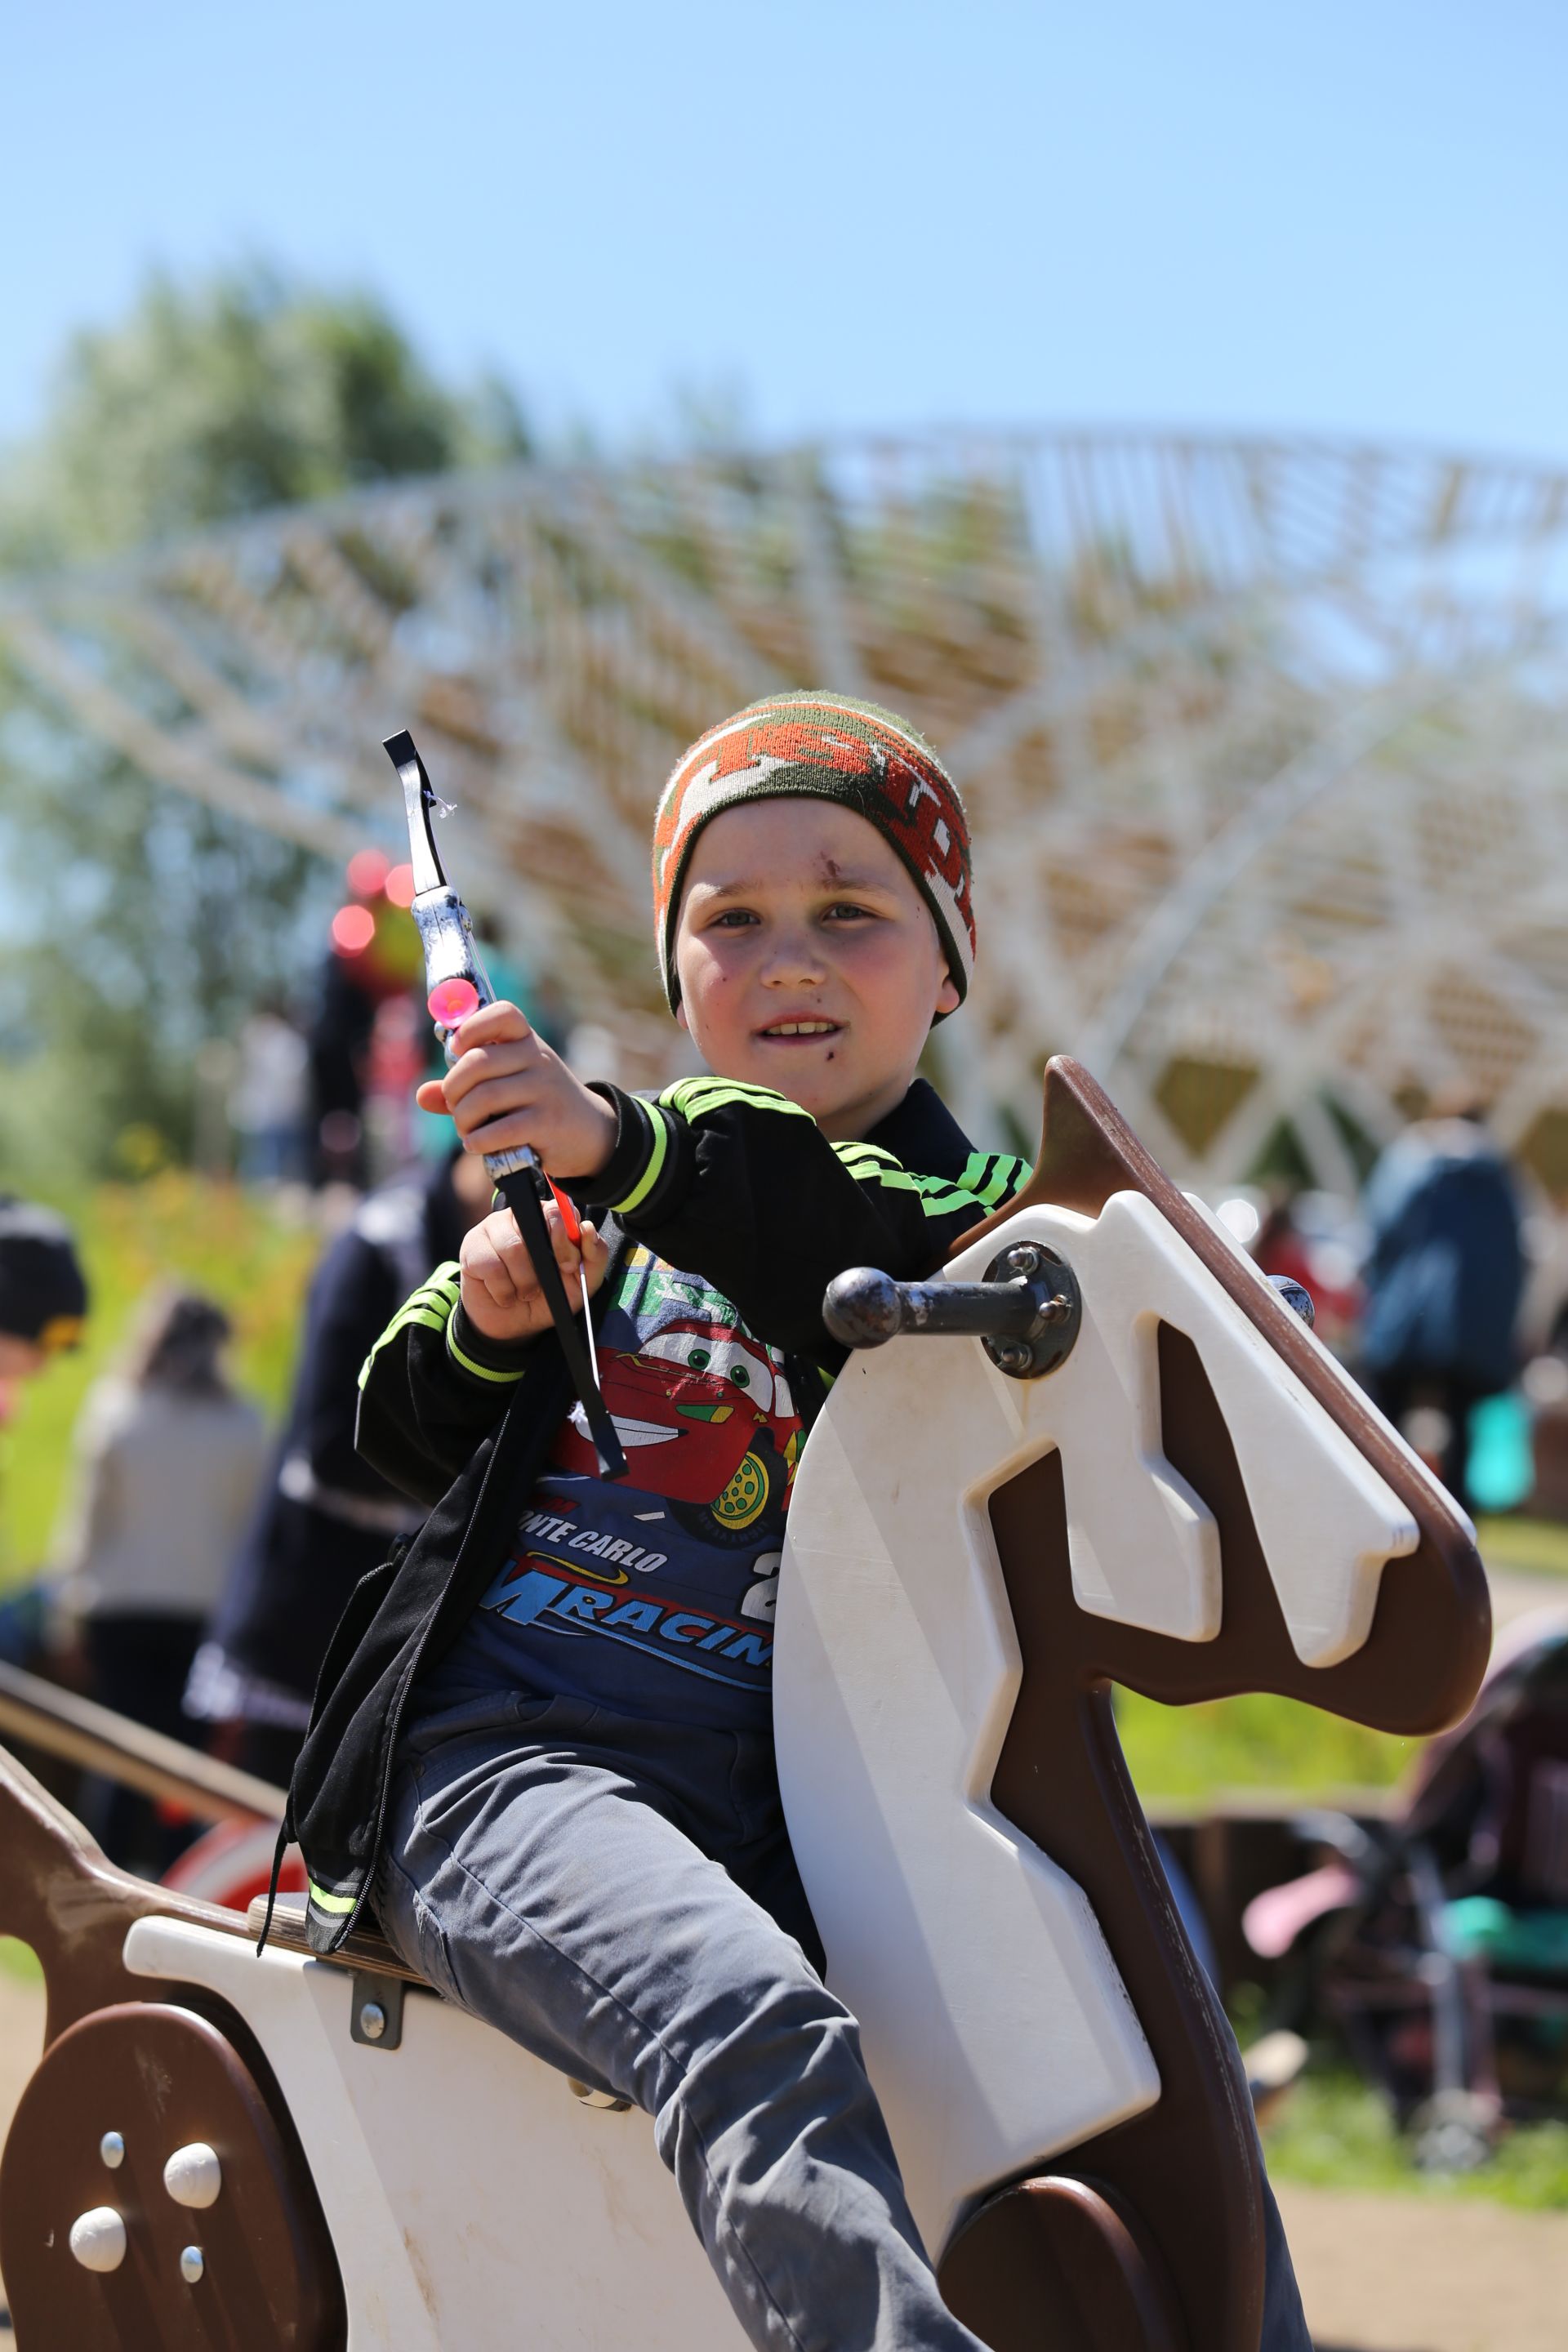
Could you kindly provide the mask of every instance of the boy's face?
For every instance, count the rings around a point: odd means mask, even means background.
[[[902,1100],[936,1013],[952,1011],[960,1002],[931,914],[899,855],[868,821],[832,802],[799,796],[742,803],[712,818],[696,839],[684,887],[675,947],[682,1020],[714,1073],[779,1091],[812,1113],[828,1136],[846,1140],[864,1134]]]

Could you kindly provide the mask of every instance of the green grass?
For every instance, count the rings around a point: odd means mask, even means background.
[[[1413,2162],[1408,2143],[1397,2133],[1384,2100],[1352,2074],[1334,2067],[1310,2071],[1297,2083],[1262,2134],[1268,2171],[1276,2179],[1350,2189],[1405,2192],[1436,2199],[1485,2199],[1531,2210],[1568,2210],[1568,2123],[1545,2123],[1516,2127],[1504,2136],[1490,2161],[1468,2174],[1437,2175],[1423,2172]]]
[[[53,1202],[72,1223],[87,1270],[92,1298],[86,1345],[26,1385],[18,1415],[0,1435],[0,1586],[28,1576],[46,1561],[68,1486],[72,1427],[88,1387],[120,1354],[140,1300],[156,1281],[171,1279],[196,1286],[225,1305],[236,1326],[235,1366],[239,1384],[276,1418],[287,1395],[306,1283],[320,1244],[315,1234],[287,1223],[267,1204],[230,1185],[170,1169],[140,1184],[107,1185]]]
[[[1281,1790],[1297,1796],[1320,1795],[1352,1788],[1385,1788],[1400,1780],[1422,1743],[1381,1734],[1293,1702],[1260,1693],[1184,1708],[1169,1708],[1123,1691],[1116,1703],[1121,1740],[1135,1783],[1145,1799],[1195,1801],[1223,1790]],[[1488,1565],[1508,1573],[1568,1577],[1568,1526],[1509,1516],[1482,1520],[1479,1543]]]
[[[0,1936],[0,1976],[17,1982],[40,1985],[43,1980],[42,1968],[37,1955],[29,1945],[13,1937]]]
[[[1135,1783],[1143,1798],[1197,1801],[1224,1790],[1279,1790],[1299,1798],[1355,1788],[1390,1786],[1403,1775],[1420,1743],[1378,1733],[1288,1699],[1260,1693],[1184,1707],[1168,1707],[1124,1690],[1117,1695],[1117,1716],[1121,1740]]]
[[[1506,1571],[1568,1577],[1568,1525],[1510,1516],[1482,1518],[1479,1528],[1480,1549],[1489,1566]]]

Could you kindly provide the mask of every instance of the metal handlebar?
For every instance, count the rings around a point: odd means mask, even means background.
[[[1057,1369],[1071,1351],[1081,1322],[1081,1297],[1076,1278],[1063,1258],[1044,1244],[1025,1241],[1012,1244],[994,1260],[981,1283],[934,1281],[900,1283],[874,1267],[853,1267],[836,1278],[824,1296],[823,1318],[831,1336],[851,1349],[877,1348],[900,1336],[968,1336],[979,1338],[992,1361],[1012,1377],[1035,1378]]]

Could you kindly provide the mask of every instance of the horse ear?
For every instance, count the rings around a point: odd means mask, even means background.
[[[1130,1189],[1147,1192],[1160,1170],[1088,1071],[1069,1056],[1053,1056],[1046,1068],[1042,1138],[1034,1171],[1027,1186],[984,1223],[960,1236],[947,1255],[968,1249],[992,1228],[1027,1207],[1061,1207],[1097,1217],[1113,1193]]]
[[[1038,1161],[1026,1189],[952,1243],[949,1257],[967,1249],[1026,1208],[1066,1208],[1097,1217],[1114,1192],[1131,1190],[1149,1199],[1289,1367],[1445,1549],[1456,1556],[1474,1553],[1473,1529],[1444,1490],[1420,1469],[1397,1435],[1330,1360],[1285,1302],[1260,1281],[1237,1248],[1167,1176],[1086,1068],[1065,1055],[1047,1066],[1042,1137]]]

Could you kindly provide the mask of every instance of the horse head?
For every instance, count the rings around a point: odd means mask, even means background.
[[[1053,2276],[1084,2267],[1086,2200],[1095,2206],[1094,2258],[1120,2264],[1127,2329],[1073,2340],[1257,2352],[1262,2298],[1262,2189],[1247,2094],[1229,2031],[1183,1932],[1117,1742],[1110,1696],[1117,1683],[1168,1704],[1273,1691],[1391,1732],[1438,1730],[1468,1706],[1487,1660],[1490,1618],[1471,1528],[1435,1481],[1218,1225],[1164,1177],[1085,1071],[1062,1059],[1049,1066],[1040,1160],[1026,1191],[963,1243],[946,1277],[983,1282],[1008,1245],[1029,1241],[1068,1269],[1081,1301],[1070,1349],[1042,1377],[1011,1377],[971,1336],[909,1339],[849,1358],[798,1471],[779,1601],[774,1714],[785,1811],[836,1987],[857,2015],[917,2218],[956,2309],[998,2350],[1037,2338],[1042,2314],[1008,2306],[1038,2288],[1019,2244],[1017,2184],[1049,2189],[1031,2204]]]

